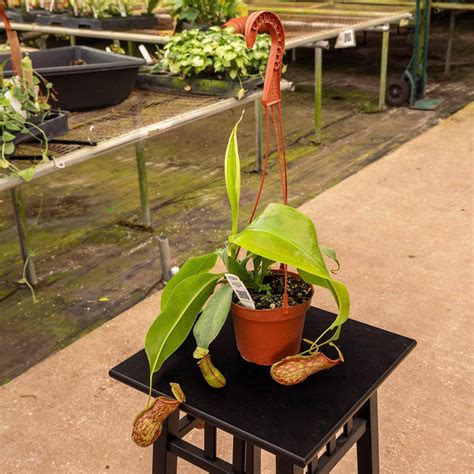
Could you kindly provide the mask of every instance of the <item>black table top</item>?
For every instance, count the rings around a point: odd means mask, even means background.
[[[227,385],[221,389],[213,389],[206,384],[192,356],[195,344],[192,334],[176,353],[171,356],[154,379],[154,395],[171,395],[169,382],[180,383],[188,401],[181,406],[182,410],[257,445],[275,454],[286,456],[295,464],[303,466],[309,463],[313,456],[326,444],[336,431],[373,393],[415,346],[417,341],[353,320],[347,320],[338,343],[345,357],[345,363],[328,370],[313,375],[299,385],[287,387],[279,385],[271,379],[268,368],[248,363],[241,359],[236,348],[230,316],[220,335],[212,344],[210,348],[213,361],[226,377]],[[141,351],[110,370],[110,376],[148,394],[148,364],[145,352]],[[310,339],[316,337],[331,323],[335,316],[331,313],[312,307],[307,314],[304,336]],[[329,357],[336,357],[335,353],[328,352]]]

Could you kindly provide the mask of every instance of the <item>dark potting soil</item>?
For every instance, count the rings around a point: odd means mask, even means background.
[[[253,290],[248,290],[255,304],[256,309],[274,309],[283,306],[284,278],[284,274],[274,273],[265,277],[264,284],[268,284],[271,290],[267,292],[259,293]],[[308,284],[299,278],[296,278],[289,274],[288,277],[288,303],[290,307],[307,301],[311,293],[312,286]],[[233,303],[240,304],[238,299],[234,292],[233,299]]]

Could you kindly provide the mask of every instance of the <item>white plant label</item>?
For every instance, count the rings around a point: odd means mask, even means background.
[[[119,10],[122,17],[126,17],[127,15],[124,3],[123,1],[119,0],[118,4],[119,6]]]
[[[138,48],[143,57],[147,63],[148,64],[152,63],[153,61],[153,60],[144,44],[140,44]]]
[[[233,274],[227,273],[225,275],[226,278],[240,302],[244,307],[251,309],[255,309],[255,304],[247,289],[243,283],[238,276]]]
[[[337,38],[335,46],[336,49],[341,48],[347,48],[356,46],[356,43],[354,30],[347,30],[340,33]]]

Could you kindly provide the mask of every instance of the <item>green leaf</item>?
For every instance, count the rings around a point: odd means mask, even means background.
[[[150,375],[159,370],[168,357],[184,342],[205,302],[212,293],[218,281],[223,276],[219,274],[203,273],[186,278],[178,284],[171,295],[165,308],[155,320],[148,331],[145,340],[145,348],[150,368]]]
[[[12,134],[5,130],[2,134],[2,141],[5,142],[9,142],[14,140],[15,139],[15,135]]]
[[[324,334],[335,329],[335,331],[327,342],[336,340],[339,338],[341,327],[348,319],[350,311],[350,300],[348,291],[344,284],[338,281],[331,279],[324,279],[303,271],[299,269],[299,273],[304,280],[308,283],[322,287],[330,290],[338,306],[339,311],[337,316],[333,323],[327,329]]]
[[[13,142],[6,142],[2,144],[3,148],[3,154],[5,155],[9,155],[15,152],[15,146]]]
[[[331,273],[336,273],[340,268],[340,263],[336,255],[336,253],[334,249],[320,245],[320,248],[321,252],[331,259],[336,263],[337,267],[336,269],[332,270],[331,269]]]
[[[30,167],[22,170],[17,171],[17,173],[23,180],[27,182],[31,181],[35,173],[35,169],[34,167]]]
[[[237,276],[245,283],[252,281],[251,275],[249,273],[246,269],[245,266],[240,264],[240,262],[233,257],[228,254],[230,248],[225,247],[221,253],[221,258],[223,262],[226,267],[228,272]]]
[[[197,322],[194,327],[193,332],[196,342],[198,348],[208,349],[212,341],[217,337],[223,326],[228,315],[232,300],[232,295],[233,291],[229,284],[220,287],[210,298]]]
[[[189,258],[181,268],[178,273],[169,280],[163,290],[161,300],[161,311],[165,308],[170,297],[176,286],[185,279],[195,275],[207,272],[213,268],[217,259],[217,254],[211,253],[196,257]]]
[[[240,162],[237,135],[238,127],[243,117],[243,112],[241,116],[232,131],[228,143],[225,156],[225,180],[228,197],[231,209],[232,221],[232,234],[236,234],[238,228],[240,193],[241,184],[240,179]]]
[[[240,246],[256,254],[275,261],[290,265],[307,272],[325,278],[330,277],[319,248],[315,228],[312,221],[305,215],[292,207],[281,204],[270,203],[259,216],[240,233],[230,237],[230,242]]]
[[[109,300],[109,298],[107,297],[100,297],[98,301],[101,302],[108,302]]]

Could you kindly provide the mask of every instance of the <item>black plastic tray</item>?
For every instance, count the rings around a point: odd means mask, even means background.
[[[143,59],[111,53],[84,46],[54,48],[47,50],[37,51],[29,53],[35,71],[52,84],[56,99],[50,102],[53,107],[72,111],[114,105],[118,104],[128,97],[135,86],[138,68],[145,63]],[[6,62],[4,72],[5,77],[12,76],[10,54],[0,55],[0,63]],[[82,60],[87,64],[77,65],[71,64]]]
[[[237,81],[230,81],[214,79],[197,78],[185,80],[171,74],[163,73],[145,73],[138,73],[137,82],[137,86],[146,89],[155,89],[164,88],[182,91],[187,91],[195,94],[225,97],[237,97],[242,87],[246,92],[257,89],[264,82],[260,77],[247,79],[241,82]]]
[[[97,30],[117,30],[140,29],[150,29],[158,27],[158,20],[155,16],[150,14],[121,17],[121,16],[98,19],[91,17],[77,17],[67,14],[56,14],[52,15],[38,15],[35,22],[39,25],[48,26],[60,26],[70,28],[75,28]]]
[[[29,133],[19,133],[15,135],[15,139],[13,141],[15,145],[32,141],[36,139],[42,140],[45,134],[48,140],[65,134],[69,131],[67,113],[56,111],[52,111],[44,121],[32,121],[36,126],[28,126]],[[0,134],[0,145],[3,141]]]
[[[6,14],[8,18],[11,22],[22,23],[33,23],[37,17],[42,14],[46,16],[50,13],[45,10],[32,10],[28,12],[23,10],[19,8],[10,8],[6,10]]]

